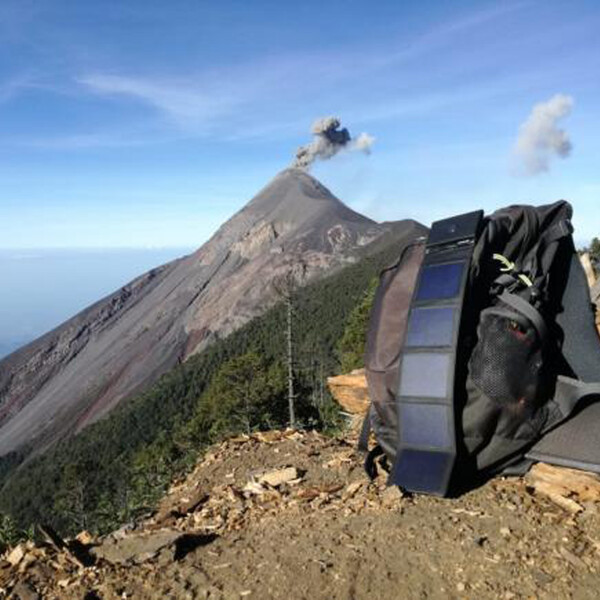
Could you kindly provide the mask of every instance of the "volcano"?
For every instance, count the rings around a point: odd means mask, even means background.
[[[351,210],[318,181],[303,170],[291,168],[280,173],[243,208],[222,226],[211,239],[194,253],[151,270],[78,314],[55,329],[0,361],[0,455],[23,448],[39,450],[103,417],[123,400],[145,389],[161,375],[193,354],[200,352],[216,339],[227,335],[264,311],[278,301],[273,281],[292,272],[298,286],[327,275],[379,248],[384,241],[403,243],[424,233],[425,229],[413,220],[379,224]]]

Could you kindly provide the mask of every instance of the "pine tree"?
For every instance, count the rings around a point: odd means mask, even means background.
[[[589,251],[590,257],[592,263],[597,270],[600,265],[600,240],[598,237],[594,237],[591,243]]]
[[[210,432],[211,437],[216,438],[225,435],[243,432],[248,434],[256,429],[265,428],[280,421],[277,414],[280,403],[278,400],[284,396],[285,385],[281,375],[281,370],[270,369],[259,355],[250,352],[226,362],[218,371],[199,403],[199,413],[211,423]]]
[[[378,282],[378,278],[374,278],[371,282],[362,299],[351,312],[348,318],[343,335],[338,344],[338,352],[342,372],[346,373],[364,366],[364,357],[368,325],[371,311]]]

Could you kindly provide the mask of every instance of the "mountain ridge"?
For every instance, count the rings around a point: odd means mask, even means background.
[[[172,367],[204,349],[214,340],[226,336],[273,304],[275,297],[271,282],[301,264],[303,268],[294,270],[299,286],[353,262],[375,242],[385,237],[401,240],[419,234],[424,228],[413,221],[380,225],[348,208],[318,181],[300,169],[286,169],[280,173],[247,204],[217,230],[207,243],[191,254],[151,270],[84,310],[53,330],[0,361],[0,456],[30,443],[39,448],[82,428],[107,414],[125,398],[143,389]]]

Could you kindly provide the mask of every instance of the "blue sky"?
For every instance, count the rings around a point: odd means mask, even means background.
[[[365,131],[377,138],[371,155],[343,154],[314,166],[313,173],[349,205],[379,221],[411,217],[425,222],[481,207],[489,211],[511,203],[546,203],[565,197],[575,205],[576,237],[583,242],[600,233],[598,210],[600,191],[600,4],[591,2],[337,2],[246,2],[4,0],[0,5],[0,248],[197,246],[291,160],[296,148],[310,140],[309,128],[314,118],[337,114],[354,135]],[[573,97],[573,112],[560,122],[574,145],[570,157],[552,159],[549,171],[533,176],[516,175],[512,151],[521,125],[535,105],[559,93]]]
[[[0,271],[2,283],[0,298],[0,358],[6,354],[53,328],[83,309],[118,289],[144,272],[188,253],[190,248],[134,249],[103,249],[0,250]]]

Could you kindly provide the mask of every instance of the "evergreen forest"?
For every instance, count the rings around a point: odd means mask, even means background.
[[[14,537],[37,523],[49,524],[65,536],[85,529],[97,533],[107,532],[151,512],[174,478],[189,471],[207,446],[231,435],[287,426],[289,422],[288,401],[287,306],[281,302],[224,339],[220,340],[164,375],[146,391],[124,401],[106,418],[88,427],[78,435],[60,441],[43,455],[11,454],[0,459],[0,509],[7,537]],[[343,417],[326,389],[327,376],[362,366],[366,330],[379,270],[398,259],[399,247],[394,243],[328,277],[294,291],[292,299],[293,394],[296,426],[334,432],[343,425]]]

